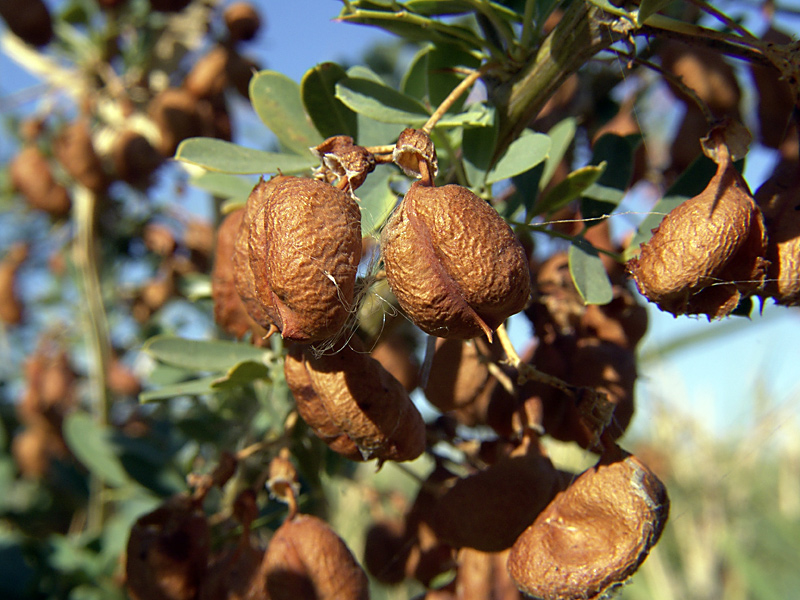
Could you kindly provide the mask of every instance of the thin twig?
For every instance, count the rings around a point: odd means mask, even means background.
[[[428,120],[423,126],[421,130],[429,134],[435,126],[444,115],[461,96],[467,90],[483,75],[496,65],[490,63],[486,63],[478,69],[473,71],[462,80],[440,104]]]
[[[720,11],[712,5],[704,0],[689,0],[689,2],[718,20],[724,25],[744,38],[751,40],[757,40],[757,38],[745,28],[725,14]]]
[[[534,381],[546,384],[556,388],[573,397],[575,396],[575,387],[558,378],[543,372],[537,369],[533,366],[523,361],[514,348],[503,323],[496,329],[496,334],[506,355],[509,364],[518,371],[518,385],[521,385],[528,381]]]

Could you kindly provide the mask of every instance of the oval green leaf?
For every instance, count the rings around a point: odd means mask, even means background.
[[[202,167],[210,171],[233,174],[289,173],[298,173],[308,170],[317,163],[315,157],[309,152],[302,156],[294,154],[268,152],[249,148],[221,140],[210,138],[189,138],[181,143],[176,152],[175,158],[180,161]]]
[[[80,411],[69,414],[65,419],[63,425],[64,439],[71,452],[92,474],[111,487],[121,487],[133,481],[128,475],[121,463],[113,445],[109,440],[109,431],[96,422],[89,414]]]
[[[536,203],[531,212],[532,215],[554,212],[580,196],[600,178],[606,167],[605,162],[600,165],[590,165],[577,169],[569,174],[566,178],[554,186]]]
[[[357,115],[340,101],[336,96],[335,86],[337,82],[347,77],[345,70],[337,64],[332,62],[324,62],[307,71],[301,82],[301,96],[305,109],[319,133],[325,138],[337,135],[347,135],[357,139]]]
[[[146,341],[142,350],[161,362],[175,366],[200,371],[225,372],[243,361],[253,361],[265,363],[271,356],[271,352],[256,348],[248,344],[219,340],[193,340],[170,336],[157,336]]]
[[[258,73],[250,81],[250,98],[255,111],[267,127],[273,132],[284,147],[301,156],[311,155],[309,148],[318,145],[323,139],[310,123],[303,109],[300,86],[284,74],[266,70]]]
[[[194,186],[209,192],[218,197],[228,199],[246,200],[257,182],[255,178],[247,178],[227,173],[213,172],[206,172],[190,179],[190,183]]]
[[[244,386],[260,379],[265,380],[269,380],[270,370],[268,366],[262,362],[248,360],[241,362],[230,368],[225,375],[216,379],[212,384],[212,389],[231,389]]]
[[[178,383],[166,385],[154,390],[150,390],[140,393],[139,400],[142,403],[147,403],[185,396],[196,396],[214,393],[215,390],[213,386],[215,382],[219,380],[219,375],[214,375]]]
[[[536,133],[526,129],[520,137],[511,144],[500,159],[486,176],[486,183],[491,184],[511,177],[527,171],[545,160],[548,156],[551,145],[550,137],[541,133]]]
[[[389,186],[389,180],[392,172],[387,169],[378,169],[369,176],[364,183],[356,192],[360,201],[362,218],[361,223],[363,236],[373,235],[378,232],[396,204],[397,196]]]
[[[603,305],[609,303],[613,297],[613,290],[604,266],[596,251],[583,240],[577,240],[570,247],[568,254],[570,275],[585,304],[594,304]]]
[[[366,79],[348,77],[336,83],[336,97],[352,110],[358,113],[380,122],[419,126],[423,125],[427,121],[429,114],[424,106],[420,102],[409,96],[380,83]]]

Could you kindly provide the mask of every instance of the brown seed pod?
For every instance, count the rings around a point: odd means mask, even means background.
[[[506,566],[508,550],[497,553],[485,553],[469,548],[462,548],[458,555],[458,570],[455,582],[456,600],[522,600],[522,596],[508,573]]]
[[[209,123],[203,118],[197,98],[185,89],[167,88],[152,99],[148,108],[148,114],[161,132],[161,140],[157,148],[163,156],[169,157],[173,156],[178,145],[184,139],[211,134]]]
[[[586,471],[552,501],[531,526],[522,533],[512,548],[508,561],[509,572],[519,588],[527,594],[546,600],[588,600],[599,599],[634,573],[657,541],[667,520],[669,505],[666,490],[656,476],[635,457],[616,449],[606,453],[596,466]]]
[[[349,346],[332,355],[313,356],[306,347],[292,345],[285,360],[287,383],[296,396],[299,411],[319,436],[335,450],[351,458],[403,461],[417,458],[425,449],[425,427],[421,416],[400,383],[376,361],[368,356],[354,338]]]
[[[101,193],[108,187],[108,181],[101,162],[94,149],[88,119],[80,118],[61,130],[56,137],[53,144],[54,154],[70,176],[87,188],[97,193]]]
[[[768,236],[767,259],[770,261],[762,297],[773,297],[778,304],[790,306],[800,305],[800,177],[800,169],[797,162],[793,161],[778,166],[772,176],[756,191],[755,198],[764,215]]]
[[[234,260],[236,287],[253,319],[266,329],[273,322],[286,339],[307,342],[329,339],[341,331],[352,311],[356,273],[361,256],[360,211],[355,201],[347,194],[328,184],[306,178],[279,176],[267,181],[259,182],[249,197],[246,206],[246,213],[237,238]]]
[[[491,333],[508,317],[522,310],[528,300],[530,291],[530,276],[525,251],[508,225],[490,205],[467,189],[457,185],[433,187],[423,185],[418,181],[413,184],[383,230],[381,244],[387,279],[401,306],[415,324],[431,335],[448,338],[469,339],[485,334],[491,339]]]
[[[227,62],[225,66],[228,85],[234,89],[244,98],[249,100],[249,84],[254,74],[261,70],[260,65],[253,60],[240,54],[233,49],[230,49]]]
[[[627,263],[641,293],[664,310],[676,315],[687,314],[705,314],[710,319],[727,316],[735,309],[743,295],[753,294],[762,284],[767,264],[765,258],[767,241],[762,216],[742,178],[735,169],[726,153],[719,164],[715,175],[702,193],[685,201],[670,212],[653,232],[652,238],[642,246],[640,257]]]
[[[36,146],[26,146],[13,160],[9,169],[12,186],[22,194],[33,208],[44,211],[56,218],[62,218],[69,214],[72,202],[66,188],[55,180],[46,157]]]
[[[473,403],[486,388],[490,380],[488,361],[499,358],[500,352],[496,345],[490,345],[480,338],[467,342],[451,339],[441,339],[437,340],[425,391],[427,399],[442,412],[459,409]]]
[[[407,128],[400,133],[393,152],[393,162],[399,166],[407,176],[416,178],[428,177],[432,180],[438,174],[438,162],[435,148],[430,137],[425,131],[411,128]]]
[[[130,185],[141,187],[147,187],[151,176],[164,161],[164,158],[144,136],[132,130],[125,130],[116,138],[111,153],[116,176]]]
[[[63,460],[69,456],[69,451],[63,439],[60,429],[49,420],[41,416],[36,416],[27,419],[27,426],[14,436],[11,447],[11,451],[20,473],[23,477],[31,479],[41,479],[47,475],[53,460]]]
[[[517,538],[537,517],[559,490],[557,472],[548,458],[543,455],[538,442],[527,437],[524,442],[510,455],[485,469],[458,480],[439,498],[428,522],[440,539],[457,548],[468,547],[485,552],[497,552],[510,548]]]
[[[347,189],[352,193],[363,184],[368,174],[374,170],[376,164],[374,155],[364,147],[356,145],[350,136],[338,135],[327,139],[311,150],[320,160],[322,164],[319,171],[325,180],[339,178],[337,186],[343,189]]]
[[[261,20],[258,12],[252,4],[248,2],[234,2],[225,9],[223,16],[225,23],[229,33],[230,40],[233,42],[253,40],[261,25]]]
[[[152,10],[162,12],[179,12],[188,6],[191,2],[191,0],[150,0],[150,3]]]
[[[369,598],[368,578],[340,537],[322,519],[309,515],[298,515],[281,525],[270,540],[265,557],[266,585],[270,600],[296,600],[302,598],[321,600],[337,600],[341,599],[364,600]]]
[[[113,357],[108,367],[107,381],[109,389],[113,394],[124,396],[137,397],[142,390],[142,386],[140,381],[131,368],[126,365],[117,357]]]
[[[209,548],[209,530],[205,515],[188,496],[180,495],[168,500],[154,511],[139,518],[133,526],[127,546],[125,565],[126,590],[134,600],[188,600],[196,598],[207,567]]]
[[[243,208],[228,214],[218,228],[217,234],[216,251],[213,270],[211,276],[211,294],[214,307],[214,317],[216,322],[222,329],[236,338],[241,340],[248,332],[253,331],[253,342],[258,344],[267,332],[251,318],[236,289],[234,278],[234,265],[233,258],[235,250],[235,241],[245,213]]]
[[[420,365],[414,354],[414,343],[400,332],[393,332],[379,341],[370,354],[372,358],[378,361],[381,365],[385,369],[402,384],[405,390],[410,393],[417,387],[419,379]]]
[[[201,585],[198,600],[269,600],[261,567],[264,561],[265,551],[248,543],[240,543],[224,550],[211,560],[206,574]]]
[[[27,43],[36,46],[42,46],[48,44],[53,36],[53,29],[51,16],[47,5],[41,0],[32,0],[21,3],[17,0],[0,0],[0,15],[6,22],[11,32]]]
[[[23,318],[24,307],[17,290],[17,274],[28,253],[28,245],[23,243],[17,243],[10,247],[0,264],[0,321],[8,326],[19,324]]]
[[[183,86],[187,91],[197,98],[208,98],[222,94],[228,85],[226,66],[229,59],[229,51],[225,46],[217,45],[201,57],[197,61],[184,79]]]
[[[365,533],[364,562],[365,568],[376,580],[388,585],[397,585],[406,578],[406,566],[413,543],[406,534],[404,523],[399,520],[384,520],[371,524]]]

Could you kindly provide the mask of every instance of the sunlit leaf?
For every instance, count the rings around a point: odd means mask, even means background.
[[[637,15],[637,24],[642,25],[646,22],[648,18],[663,8],[670,4],[672,0],[642,0],[640,3]]]
[[[357,139],[357,115],[341,102],[335,95],[335,87],[337,82],[347,77],[345,70],[336,63],[327,62],[318,65],[307,71],[301,82],[301,95],[305,109],[319,133],[325,138],[337,135],[347,135]]]
[[[416,99],[422,100],[428,96],[428,55],[432,48],[431,46],[425,46],[419,50],[413,58],[402,79],[400,87],[402,92]]]
[[[215,391],[213,386],[220,376],[214,375],[163,386],[157,389],[144,391],[139,396],[140,403],[146,403],[174,398],[184,396],[196,396],[210,394]]]
[[[429,114],[426,108],[420,102],[409,96],[382,84],[366,79],[348,77],[336,83],[336,97],[352,110],[377,121],[409,125],[422,125],[427,121]]]
[[[606,167],[605,162],[600,165],[589,165],[569,173],[566,178],[547,191],[531,211],[534,215],[555,212],[573,200],[579,197],[600,178]]]
[[[199,166],[211,171],[233,174],[258,174],[283,172],[288,174],[302,172],[314,166],[318,162],[310,152],[303,156],[285,153],[275,153],[243,147],[226,141],[210,138],[190,138],[182,142],[177,149],[175,158],[180,161]]]
[[[158,360],[167,364],[199,371],[207,371],[220,372],[226,371],[240,362],[249,360],[262,362],[271,355],[268,351],[262,350],[245,343],[240,343],[221,340],[194,340],[168,336],[158,336],[148,340],[143,346],[142,350]]]
[[[257,380],[269,380],[270,369],[264,362],[258,361],[246,360],[238,363],[229,369],[226,374],[216,379],[212,385],[213,389],[230,389],[245,386]]]
[[[79,410],[66,416],[63,423],[64,440],[72,453],[91,473],[108,485],[114,487],[120,487],[132,482],[119,459],[113,445],[109,439],[110,431],[102,426],[88,414]]]
[[[568,254],[570,274],[575,285],[582,298],[586,304],[596,304],[601,305],[609,303],[613,297],[612,287],[604,266],[597,253],[584,240],[578,240],[570,246]]]
[[[527,171],[542,162],[547,158],[551,143],[547,135],[526,130],[508,147],[504,154],[487,175],[485,183],[490,184]]]
[[[486,10],[491,10],[493,14],[501,17],[506,20],[513,22],[519,22],[521,19],[521,15],[505,6],[497,2],[488,1],[479,3],[472,2],[465,0],[408,0],[402,4],[408,10],[415,13],[427,16],[445,16],[474,13],[475,9],[485,7]]]
[[[264,70],[255,75],[250,81],[250,98],[255,111],[267,127],[273,132],[284,147],[301,156],[311,156],[309,148],[316,146],[322,141],[322,137],[312,126],[303,109],[300,88],[298,84],[285,75],[274,71]]]
[[[542,190],[549,184],[565,155],[574,138],[577,127],[576,118],[570,117],[561,121],[552,127],[547,133],[551,140],[551,146],[548,158],[545,163],[544,170],[539,181],[539,189]]]
[[[362,236],[368,236],[376,233],[388,217],[398,200],[397,196],[388,185],[391,174],[390,169],[378,169],[369,176],[366,181],[356,192],[360,202],[362,218]]]
[[[209,192],[216,196],[229,199],[246,200],[256,183],[258,179],[243,177],[227,173],[213,172],[206,172],[202,174],[191,178],[190,183],[194,186]]]

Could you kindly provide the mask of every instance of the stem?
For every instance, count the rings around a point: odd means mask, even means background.
[[[528,49],[531,45],[534,36],[533,25],[533,14],[536,3],[536,0],[526,0],[523,19],[523,26],[520,44],[523,50]],[[540,29],[541,24],[537,23],[537,29]]]
[[[421,130],[429,134],[438,122],[467,89],[468,90],[478,79],[492,68],[496,66],[491,63],[486,63],[478,69],[473,71],[453,89],[450,93],[440,104],[428,120],[422,127]]]
[[[518,371],[518,385],[521,385],[528,381],[534,381],[546,384],[556,388],[571,396],[575,396],[576,387],[571,385],[556,377],[552,376],[537,369],[533,366],[524,362],[513,347],[504,324],[501,324],[496,330],[496,334],[506,355],[509,364]]]
[[[97,246],[97,220],[98,196],[84,187],[76,184],[75,188],[73,216],[76,230],[72,251],[75,264],[80,280],[80,285],[85,313],[85,336],[89,354],[89,379],[94,415],[100,425],[105,426],[109,424],[110,402],[107,381],[108,366],[111,354],[108,325],[102,295]],[[87,528],[92,532],[101,529],[105,520],[105,486],[98,478],[91,476]]]
[[[724,25],[741,36],[746,39],[753,40],[757,39],[746,29],[726,15],[704,0],[688,0],[700,9],[717,19]]]

